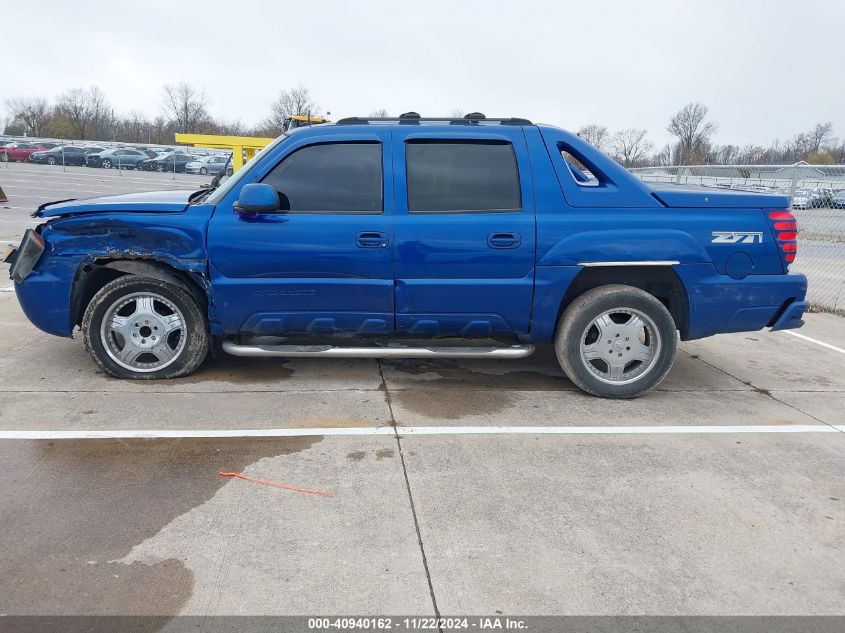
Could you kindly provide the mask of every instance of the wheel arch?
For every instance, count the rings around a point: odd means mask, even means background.
[[[556,327],[567,307],[578,297],[588,291],[601,286],[613,284],[621,284],[635,287],[647,292],[661,301],[670,313],[680,334],[681,339],[685,339],[689,326],[689,302],[684,284],[671,266],[597,266],[593,267],[584,267],[573,279],[567,288],[560,303],[555,323]]]
[[[71,296],[71,327],[81,325],[84,314],[94,295],[107,284],[121,276],[134,275],[150,278],[172,284],[188,292],[196,301],[201,310],[207,314],[209,302],[207,291],[187,272],[162,261],[153,259],[141,259],[116,258],[112,259],[97,259],[80,267],[74,280]]]

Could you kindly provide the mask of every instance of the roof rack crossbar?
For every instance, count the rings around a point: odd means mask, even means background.
[[[464,117],[411,117],[407,116],[395,117],[349,117],[338,120],[335,125],[357,125],[375,123],[396,123],[413,124],[421,122],[439,122],[458,125],[463,125],[483,122],[488,123],[495,123],[503,125],[534,125],[531,121],[525,118],[513,117],[499,118],[495,117],[475,116],[468,115]]]

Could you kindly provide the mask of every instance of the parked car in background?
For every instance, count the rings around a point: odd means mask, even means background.
[[[0,149],[0,161],[4,162],[27,161],[32,153],[45,149],[33,143],[21,142],[15,142],[6,145]]]
[[[836,209],[845,209],[845,190],[841,190],[836,192],[835,192],[831,199],[830,206]]]
[[[83,150],[86,155],[86,157],[91,154],[94,154],[106,151],[106,149],[101,147],[87,146],[89,147],[84,147]]]
[[[224,155],[213,155],[203,157],[188,163],[185,167],[186,173],[198,174],[203,175],[210,174],[215,175],[222,172],[225,168],[230,158]]]
[[[135,168],[139,162],[147,159],[147,155],[139,150],[124,148],[118,148],[104,151],[96,154],[89,154],[86,160],[86,165],[90,167],[100,167],[108,169],[113,168]]]
[[[146,160],[139,162],[135,169],[142,171],[148,171],[152,170],[154,166],[152,165],[151,160]],[[153,159],[165,157],[173,152],[168,151],[164,151],[154,152],[151,150],[149,150],[149,159]]]
[[[142,165],[141,169],[146,170],[162,172],[176,172],[180,173],[185,172],[185,168],[187,164],[196,160],[196,158],[187,154],[177,153],[168,153],[158,157],[142,161]]]
[[[83,148],[75,146],[60,146],[47,150],[33,152],[29,157],[29,161],[33,163],[56,165],[84,165],[86,161],[86,155]]]
[[[807,209],[815,207],[814,201],[818,198],[817,197],[814,191],[809,189],[797,189],[792,199],[792,208],[797,209]]]
[[[59,146],[59,144],[51,142],[36,142],[35,145],[42,149],[52,149]]]

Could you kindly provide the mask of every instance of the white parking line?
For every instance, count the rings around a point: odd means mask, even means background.
[[[837,352],[845,354],[845,349],[826,343],[799,333],[788,330],[782,330],[783,333],[814,343]]]
[[[15,289],[14,284],[10,284],[10,285],[0,288],[0,293],[11,293],[15,292]]]
[[[182,430],[119,430],[37,431],[0,431],[0,440],[43,440],[120,439],[213,438],[279,437],[310,436],[366,436],[401,435],[506,435],[510,434],[529,435],[663,435],[670,434],[693,435],[701,434],[822,433],[845,433],[845,426],[809,425],[749,425],[717,426],[693,425],[689,426],[576,426],[569,427],[553,426],[544,427],[502,426],[479,427],[458,426],[450,427],[437,426],[425,427],[421,426],[395,427],[309,428]]]

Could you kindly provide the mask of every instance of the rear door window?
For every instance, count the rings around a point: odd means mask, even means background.
[[[521,211],[522,206],[517,163],[512,145],[505,141],[480,141],[436,140],[421,139],[408,141],[406,149],[408,208],[410,213],[456,213]]]

